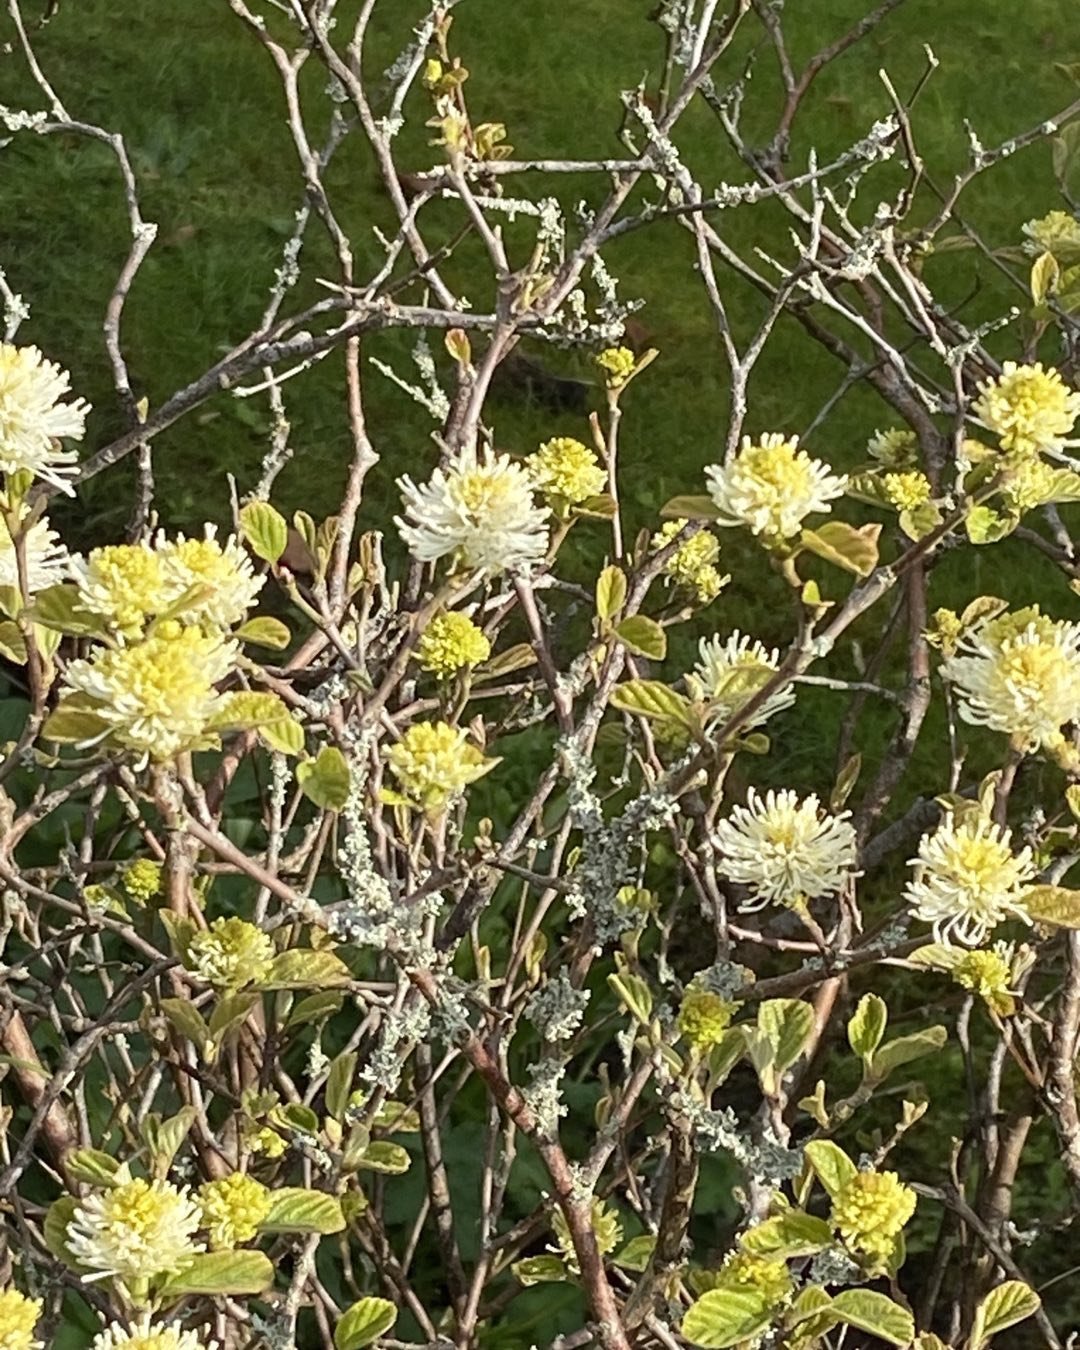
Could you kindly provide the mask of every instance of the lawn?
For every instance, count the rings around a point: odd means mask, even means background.
[[[220,0],[65,0],[34,42],[41,63],[71,114],[123,132],[158,237],[130,295],[124,338],[137,391],[156,406],[257,325],[300,199],[292,146],[283,121],[279,86],[265,52]],[[1080,59],[1080,39],[1070,8],[1057,0],[1030,0],[1021,10],[1005,0],[910,0],[816,81],[791,151],[797,163],[814,147],[823,159],[858,140],[889,107],[880,67],[902,93],[913,89],[925,71],[927,41],[940,64],[915,106],[914,129],[931,181],[947,186],[968,155],[964,117],[987,146],[1048,118],[1075,95],[1065,66]],[[648,0],[464,0],[455,11],[453,46],[470,70],[473,115],[504,122],[519,157],[619,155],[620,92],[656,75],[662,49]],[[75,387],[94,402],[89,450],[122,428],[101,336],[101,316],[126,245],[122,197],[111,156],[89,142],[22,133],[2,148],[0,267],[32,309],[19,335],[71,369]],[[685,231],[671,224],[627,235],[607,255],[623,296],[644,301],[639,317],[661,355],[626,400],[621,452],[630,531],[656,527],[658,507],[672,495],[702,491],[702,468],[721,452],[727,408],[726,370]],[[256,481],[270,424],[264,401],[220,396],[160,436],[154,448],[162,523],[185,529],[229,517],[229,475],[243,494]],[[349,453],[338,355],[287,387],[295,455],[277,482],[276,505],[324,516],[338,505]],[[779,324],[752,381],[748,430],[801,432],[813,423],[844,372],[791,321]],[[1077,603],[1060,574],[1029,550],[1008,542],[943,558],[933,575],[931,605],[960,605],[984,591],[1074,617]],[[382,460],[370,477],[360,527],[385,526],[400,472],[422,475],[433,459],[429,420],[372,366],[364,367],[371,433]],[[992,250],[1017,246],[1023,222],[1059,206],[1048,143],[1017,154],[966,193],[961,206]],[[835,750],[836,703],[826,691],[808,690],[760,775],[828,792]],[[327,179],[363,271],[380,257],[375,227],[391,228],[393,217],[371,162],[348,142]],[[996,268],[971,251],[927,259],[927,274],[970,323],[986,321],[1025,301]],[[762,589],[757,565],[706,614],[724,632],[738,626],[774,643],[791,638],[782,584]],[[856,388],[841,400],[810,442],[815,453],[845,468],[861,460],[867,437],[891,415],[871,391]],[[58,513],[67,536],[84,546],[122,533],[129,513],[125,468],[91,481],[74,504]],[[523,453],[550,435],[585,435],[580,416],[548,414],[503,395],[489,409],[498,445]],[[866,0],[803,0],[785,16],[797,60],[805,60],[863,14]],[[705,111],[689,116],[683,151],[704,183],[744,178]],[[425,6],[412,0],[390,0],[376,10],[371,76],[390,65]],[[775,117],[777,82],[768,46],[758,51],[745,114],[747,128],[765,140]],[[1019,1223],[1055,1207],[1063,1194],[1047,1141],[1038,1178],[1022,1173],[1017,1204]],[[744,207],[728,211],[719,227],[739,250],[783,239],[780,217]],[[35,110],[42,104],[15,55],[0,63],[0,105]],[[434,163],[419,96],[398,147],[401,164],[420,170]],[[940,762],[940,726],[931,718],[900,798],[918,794]],[[956,1098],[957,1064],[942,1063],[937,1129],[963,1131],[967,1100]],[[760,299],[733,280],[728,300],[738,340],[745,340],[761,314]],[[450,274],[480,301],[484,279],[476,252],[464,248]],[[408,372],[408,343],[391,337],[372,339],[363,352]],[[565,201],[596,199],[597,182],[566,180]],[[587,377],[586,357],[558,352],[545,360]],[[332,256],[313,230],[310,256],[331,276]],[[917,1023],[926,1009],[904,1007],[901,989],[893,1020]],[[309,280],[294,297],[297,307],[323,293]],[[739,576],[740,545],[731,543],[725,567]],[[734,77],[748,53],[743,45],[725,69]],[[318,95],[322,77],[312,69],[309,93]],[[888,728],[867,727],[868,746]],[[940,1164],[940,1137],[926,1152]],[[672,650],[686,655],[689,632]],[[919,209],[934,210],[928,188]]]

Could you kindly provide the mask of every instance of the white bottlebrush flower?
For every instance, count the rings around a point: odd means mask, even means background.
[[[1043,452],[1061,451],[1080,413],[1080,394],[1065,385],[1059,372],[1051,367],[1044,370],[1041,361],[1029,366],[1006,360],[1000,376],[978,384],[978,397],[972,405],[972,411],[982,424],[998,436],[1003,450],[1020,456]]]
[[[962,719],[973,725],[984,725],[1015,738],[1024,750],[1052,745],[1060,740],[1060,727],[1080,720],[1080,624],[1050,619],[1033,607],[994,619],[960,639],[958,651],[942,663],[942,676],[956,687]]]
[[[69,576],[74,561],[46,518],[42,518],[33,524],[24,535],[24,544],[27,587],[30,595],[66,580]],[[15,546],[5,522],[0,518],[0,586],[20,590],[20,583]]]
[[[1028,921],[1023,898],[1036,873],[1030,849],[1026,847],[1014,855],[1011,846],[1011,833],[972,811],[958,821],[950,811],[936,830],[922,836],[917,857],[910,861],[916,872],[904,891],[905,898],[917,918],[932,925],[936,941],[948,943],[954,940],[971,947],[982,943],[998,924],[1011,917]]]
[[[95,648],[91,658],[71,662],[63,676],[66,688],[94,699],[94,713],[109,725],[109,733],[117,743],[146,759],[166,760],[198,743],[214,716],[222,709],[224,700],[214,687],[233,670],[238,654],[237,643],[170,620],[148,638],[128,646]]]
[[[856,837],[846,812],[836,816],[821,811],[816,794],[801,801],[793,790],[769,791],[763,797],[751,788],[746,805],[735,806],[728,820],[718,823],[714,841],[723,855],[722,872],[729,880],[752,889],[754,902],[743,907],[748,912],[770,903],[785,905],[836,894],[856,867]]]
[[[199,1204],[187,1193],[162,1180],[148,1182],[139,1178],[107,1190],[92,1192],[78,1203],[66,1231],[66,1244],[79,1264],[90,1272],[84,1279],[119,1278],[125,1285],[184,1270],[204,1247],[192,1238],[203,1220]]]
[[[474,450],[467,450],[445,469],[437,468],[427,483],[418,487],[408,475],[398,479],[404,505],[404,518],[394,518],[401,535],[414,558],[426,563],[451,555],[466,568],[490,573],[506,570],[524,570],[544,559],[548,544],[548,508],[535,504],[529,472],[505,455],[496,455],[488,449],[480,459]]]
[[[780,652],[766,648],[758,641],[734,631],[725,642],[718,636],[700,641],[700,658],[693,672],[687,679],[693,695],[711,703],[710,720],[720,724],[726,723],[747,704],[779,669]],[[795,700],[795,689],[789,684],[770,694],[743,725],[744,730],[761,725],[776,713],[792,705]]]
[[[213,1340],[205,1340],[195,1331],[174,1326],[156,1325],[144,1318],[131,1331],[115,1322],[96,1336],[91,1344],[90,1350],[217,1350],[218,1343]]]
[[[812,513],[831,511],[830,502],[844,493],[847,483],[846,477],[831,474],[827,466],[798,448],[798,438],[769,433],[756,442],[745,436],[737,454],[727,464],[707,466],[705,474],[711,497],[720,514],[716,524],[723,526],[744,526],[768,542],[779,542],[798,535],[805,518]]]
[[[175,585],[177,598],[196,587],[203,588],[201,594],[175,612],[175,617],[227,631],[243,622],[264,584],[265,578],[255,574],[251,557],[232,535],[221,544],[216,537],[216,526],[207,523],[203,538],[188,539],[182,534],[170,541],[160,532],[155,544],[165,576]]]
[[[77,451],[64,449],[60,444],[61,438],[82,439],[89,405],[81,398],[71,403],[60,402],[70,391],[70,376],[57,365],[46,360],[36,346],[22,348],[0,342],[0,470],[8,474],[26,471],[73,496],[73,490],[66,480],[74,474]]]

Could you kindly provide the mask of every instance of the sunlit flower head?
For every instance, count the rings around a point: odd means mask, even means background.
[[[593,450],[575,438],[559,437],[546,442],[526,460],[526,466],[536,489],[557,504],[577,505],[602,492],[607,480],[607,472],[599,462]]]
[[[987,428],[998,436],[1003,450],[1020,455],[1060,450],[1072,430],[1080,411],[1080,394],[1069,389],[1055,368],[1043,369],[1042,362],[1024,366],[1008,360],[1003,366],[1001,375],[978,385],[979,396],[972,405],[972,412]]]
[[[984,725],[1013,737],[1023,750],[1053,745],[1060,739],[1061,726],[1080,720],[1080,624],[1053,620],[1033,608],[992,620],[959,638],[956,652],[942,663],[942,676],[957,688],[961,718],[973,725]]]
[[[1010,832],[972,811],[958,821],[950,811],[936,830],[922,836],[917,856],[910,861],[915,871],[903,894],[915,917],[931,925],[936,939],[945,943],[955,941],[972,947],[983,942],[998,924],[1012,917],[1027,921],[1025,895],[1036,874],[1031,851],[1026,846],[1014,855]]]
[[[442,722],[417,722],[410,726],[400,740],[387,751],[386,760],[402,794],[412,804],[430,812],[439,812],[461,795],[465,788],[490,770],[496,761],[485,759],[482,751],[469,741],[465,730]]]
[[[202,588],[202,592],[185,604],[174,615],[186,622],[228,630],[243,622],[263,586],[265,578],[255,574],[251,557],[232,535],[222,543],[216,538],[216,526],[207,524],[202,538],[188,539],[182,534],[170,542],[160,533],[155,543],[166,575],[174,584],[178,599],[193,588]]]
[[[28,1297],[13,1288],[0,1291],[0,1350],[36,1350],[42,1343],[34,1339],[34,1331],[42,1312],[42,1301]]]
[[[31,595],[68,579],[74,561],[57,534],[50,526],[47,519],[41,518],[23,533],[23,543],[27,591]],[[6,523],[0,518],[0,586],[20,590],[20,581],[16,550]]]
[[[458,611],[448,611],[433,618],[422,632],[417,644],[417,654],[421,668],[441,679],[447,679],[459,671],[483,663],[491,654],[490,641],[468,614]]]
[[[1030,220],[1023,225],[1023,233],[1027,238],[1023,248],[1030,256],[1037,256],[1047,251],[1060,260],[1075,261],[1080,260],[1080,223],[1070,213],[1060,210],[1053,210],[1043,217]]]
[[[778,650],[770,650],[754,639],[735,631],[725,642],[718,636],[701,640],[699,646],[700,658],[687,682],[695,696],[707,700],[710,705],[710,717],[714,724],[724,724],[741,711],[777,672],[781,663]],[[792,705],[795,700],[795,689],[789,684],[772,692],[754,711],[743,725],[743,730],[761,725],[776,713]]]
[[[798,438],[769,433],[756,442],[745,436],[740,450],[727,464],[707,466],[705,473],[711,497],[720,514],[717,523],[722,526],[745,526],[768,542],[780,542],[798,535],[808,514],[831,511],[829,503],[845,491],[847,478],[831,474],[825,465],[798,448]]]
[[[664,565],[664,574],[670,583],[694,593],[699,604],[711,603],[730,579],[730,575],[722,575],[716,565],[720,552],[720,545],[715,535],[706,529],[700,529],[680,544]],[[651,539],[651,547],[657,551],[666,547],[677,537],[688,522],[684,519],[675,519],[665,523]]]
[[[184,1270],[203,1247],[192,1239],[202,1220],[199,1207],[186,1190],[179,1190],[166,1181],[136,1179],[104,1191],[94,1191],[78,1202],[66,1232],[66,1243],[77,1262],[89,1271],[86,1280],[115,1276],[126,1284]]]
[[[690,985],[684,994],[680,1003],[677,1021],[678,1030],[688,1043],[697,1049],[706,1050],[719,1043],[740,1005],[709,989],[696,985]]]
[[[465,568],[490,573],[506,570],[526,570],[544,559],[548,545],[548,508],[538,506],[532,496],[532,482],[526,469],[505,455],[496,455],[488,449],[480,459],[472,449],[465,452],[445,469],[437,468],[427,483],[418,487],[407,475],[398,480],[406,515],[394,519],[400,534],[415,559],[428,563],[450,555]]]
[[[267,979],[275,953],[272,940],[255,925],[237,917],[222,917],[215,920],[210,927],[195,934],[188,945],[188,957],[192,971],[217,989],[230,993]]]
[[[755,901],[744,908],[752,911],[770,902],[790,906],[811,899],[836,894],[856,869],[856,835],[846,812],[836,816],[823,811],[815,794],[800,801],[794,790],[768,791],[763,797],[751,788],[746,805],[735,805],[729,818],[716,825],[715,842],[723,857],[721,872],[730,880],[751,890]]]
[[[115,743],[143,757],[163,761],[199,743],[208,724],[223,705],[215,686],[233,670],[237,656],[237,643],[173,624],[130,646],[96,648],[90,658],[71,662],[64,675],[66,691],[84,695],[93,702],[93,712],[105,723]]]
[[[894,471],[905,471],[915,468],[918,462],[919,442],[916,433],[908,429],[894,428],[875,431],[867,444],[867,452],[885,468]]]
[[[908,471],[904,472],[887,472],[882,479],[882,486],[890,504],[899,511],[914,510],[930,501],[932,494],[932,488],[925,474],[919,471]]]
[[[232,1249],[254,1238],[271,1209],[271,1193],[265,1185],[244,1173],[234,1173],[226,1177],[206,1183],[199,1188],[198,1197],[203,1219],[202,1226],[207,1230],[211,1250]]]
[[[146,543],[102,546],[91,550],[87,557],[76,564],[75,577],[79,592],[78,608],[83,612],[101,618],[108,628],[127,638],[140,636],[149,619],[166,611],[178,597],[181,590],[167,573],[160,555]]]
[[[998,942],[991,948],[963,952],[949,973],[957,984],[982,998],[990,1008],[1002,1015],[1009,1015],[1015,1010],[1015,999],[1013,994],[1015,945]]]
[[[129,862],[124,868],[121,874],[121,881],[124,889],[129,896],[141,903],[145,903],[160,893],[163,871],[163,864],[151,858],[138,858]]]
[[[80,399],[67,404],[61,401],[70,391],[70,376],[57,365],[46,360],[35,346],[20,348],[7,343],[0,343],[0,470],[8,474],[25,471],[73,496],[73,490],[68,480],[76,473],[77,451],[64,449],[60,443],[63,438],[78,440],[83,437],[89,405]]]
[[[864,1259],[872,1270],[882,1268],[890,1258],[902,1230],[914,1213],[917,1201],[915,1193],[901,1182],[895,1173],[890,1171],[860,1171],[846,1183],[832,1201],[831,1222],[850,1251]]]
[[[116,1322],[96,1336],[91,1344],[90,1350],[217,1350],[218,1343],[213,1340],[206,1340],[195,1331],[174,1326],[158,1326],[145,1319],[130,1331]]]
[[[606,348],[596,356],[597,365],[604,372],[608,385],[613,388],[621,388],[635,371],[638,359],[630,348],[623,346]]]
[[[786,1261],[775,1257],[762,1256],[749,1252],[735,1250],[728,1253],[719,1270],[710,1281],[711,1287],[757,1294],[764,1300],[766,1307],[772,1309],[788,1301],[794,1291],[794,1284]]]

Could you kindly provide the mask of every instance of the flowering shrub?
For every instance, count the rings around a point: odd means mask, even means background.
[[[791,152],[792,126],[816,72],[874,29],[887,4],[793,75],[777,7],[663,0],[661,70],[625,96],[621,159],[516,160],[502,123],[475,121],[446,3],[434,6],[383,83],[368,77],[372,1],[346,20],[333,1],[229,5],[279,74],[306,193],[259,328],[171,398],[135,400],[126,364],[124,300],[154,240],[122,134],[70,117],[35,54],[37,31],[11,0],[16,42],[43,107],[0,111],[11,136],[90,136],[112,150],[122,177],[133,239],[104,324],[122,430],[107,439],[62,363],[22,339],[27,307],[2,275],[7,337],[0,347],[0,644],[20,713],[0,756],[2,1086],[0,1350],[321,1346],[810,1347],[1063,1345],[1076,1303],[1045,1266],[1080,1205],[1080,891],[1069,884],[1080,818],[1080,582],[1073,536],[1078,221],[1051,205],[993,258],[1025,301],[977,326],[935,295],[935,250],[970,237],[956,204],[967,184],[1024,145],[1054,136],[1059,175],[1078,149],[1072,125],[1045,124],[971,158],[942,204],[916,212],[922,167],[903,102],[832,161]],[[646,517],[627,495],[619,436],[663,373],[663,352],[637,342],[606,255],[619,235],[664,224],[688,233],[730,375],[731,406],[680,495]],[[265,397],[273,419],[262,474],[191,538],[173,531],[153,485],[155,439],[223,391]],[[747,382],[782,316],[840,358],[854,383],[889,406],[855,446],[835,443],[826,414],[807,430],[766,424]],[[339,511],[323,520],[283,505],[292,384],[334,353],[353,450]],[[541,444],[510,444],[489,391],[519,344],[588,361],[587,411],[555,414]],[[376,364],[432,418],[407,466],[380,463],[379,429],[368,417],[365,341],[386,328],[414,334],[415,376]],[[398,222],[368,275],[339,221],[326,167],[347,137],[373,153]],[[64,499],[131,458],[136,497],[130,533],[75,552]],[[766,149],[744,139],[745,39],[779,53],[788,99]],[[1025,560],[1007,597],[980,593],[980,560],[1006,540],[1062,580],[1052,613],[1031,602]],[[724,212],[767,200],[787,217],[784,252],[743,254],[725,242]],[[717,188],[694,177],[683,114],[700,106],[743,168]],[[410,117],[431,129],[431,164],[406,187],[395,145]],[[311,143],[297,72],[321,65],[327,141]],[[751,285],[765,301],[757,331],[741,333],[724,308],[727,283]],[[332,242],[338,274],[304,270],[301,246],[318,229]],[[453,278],[466,238],[487,271],[471,302]],[[1056,1189],[1037,1214],[1013,1214],[1021,1190],[1043,1190],[1051,1157]],[[603,185],[599,206],[563,188],[567,171]],[[428,225],[437,199],[458,223],[447,243]],[[813,755],[787,752],[809,727]]]

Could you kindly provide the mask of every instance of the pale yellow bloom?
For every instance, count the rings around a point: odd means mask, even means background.
[[[630,378],[637,366],[637,358],[632,350],[624,346],[607,348],[596,357],[597,364],[605,374],[608,385],[613,388],[619,388]]]
[[[1022,749],[1053,746],[1059,741],[1061,726],[1080,720],[1080,624],[1052,620],[1033,607],[991,621],[960,637],[956,653],[942,663],[942,676],[957,688],[962,719],[974,725],[984,725],[1013,737]]]
[[[0,1350],[34,1350],[42,1343],[34,1339],[34,1330],[42,1312],[42,1300],[32,1299],[12,1288],[0,1292]]]
[[[27,592],[31,596],[42,590],[62,582],[67,579],[75,562],[46,518],[42,517],[21,534],[25,561],[25,577]],[[5,521],[0,517],[0,586],[21,592],[21,586],[16,549]]]
[[[771,902],[790,906],[815,898],[836,894],[854,872],[856,861],[856,837],[846,812],[835,815],[822,811],[816,794],[801,801],[793,790],[769,791],[763,797],[750,788],[747,804],[734,806],[729,819],[717,823],[715,839],[722,856],[721,873],[730,880],[750,888],[755,902],[743,907],[749,912]]]
[[[716,565],[720,552],[720,543],[708,529],[701,529],[680,544],[664,565],[664,574],[670,582],[695,593],[699,603],[706,604],[713,600],[730,579],[730,575],[722,575]],[[684,518],[667,521],[651,540],[651,547],[658,551],[671,543],[688,523]]]
[[[105,723],[114,742],[146,759],[165,760],[200,743],[207,726],[222,707],[223,698],[214,687],[233,670],[238,654],[237,644],[200,629],[161,624],[154,634],[129,646],[95,648],[90,658],[71,662],[64,676],[65,689],[93,700],[93,713]]]
[[[600,1255],[605,1256],[615,1250],[622,1238],[622,1225],[617,1211],[598,1197],[593,1199],[591,1209],[592,1227]],[[552,1225],[557,1244],[557,1249],[569,1269],[576,1274],[579,1268],[576,1253],[567,1223],[561,1209],[555,1208],[552,1217]]]
[[[908,429],[888,428],[884,431],[877,430],[869,440],[867,446],[867,452],[885,468],[894,471],[906,471],[915,467],[918,459],[919,443],[916,433]]]
[[[890,504],[899,511],[908,511],[916,509],[930,501],[932,493],[931,484],[924,473],[916,471],[886,473],[881,482]]]
[[[130,1331],[116,1322],[96,1336],[89,1350],[217,1350],[217,1341],[205,1340],[195,1331],[173,1326],[156,1326],[147,1319],[143,1319]]]
[[[682,997],[677,1020],[678,1031],[696,1049],[706,1050],[719,1043],[740,1005],[706,988],[690,985]]]
[[[66,1242],[77,1262],[92,1273],[84,1277],[89,1280],[113,1276],[130,1285],[184,1269],[203,1248],[192,1239],[200,1224],[200,1209],[186,1190],[179,1190],[167,1182],[136,1179],[106,1190],[93,1192],[80,1201],[67,1228]]]
[[[526,469],[506,456],[486,451],[482,458],[469,449],[444,469],[436,468],[427,484],[417,486],[407,475],[399,479],[405,514],[394,521],[413,558],[427,563],[449,556],[465,567],[489,573],[527,570],[544,559],[548,545],[548,508],[536,505],[532,493],[532,482]]]
[[[957,984],[982,998],[990,1008],[1002,1015],[1010,1015],[1016,1007],[1012,991],[1015,949],[1012,944],[998,943],[992,948],[964,952],[951,969],[950,973]]]
[[[766,1306],[771,1309],[786,1303],[794,1293],[794,1286],[788,1266],[784,1260],[735,1250],[727,1254],[720,1269],[710,1281],[711,1287],[756,1293],[762,1297]]]
[[[1024,245],[1025,252],[1032,256],[1037,256],[1045,252],[1053,254],[1059,261],[1074,262],[1080,260],[1080,224],[1070,213],[1060,210],[1052,210],[1046,216],[1030,220],[1022,227],[1027,240]]]
[[[1061,449],[1080,414],[1080,394],[1069,389],[1055,368],[1044,369],[1041,362],[1024,366],[1008,360],[1003,366],[1002,375],[979,384],[979,396],[972,405],[973,414],[999,438],[1002,449],[1020,456]]]
[[[699,645],[700,658],[693,672],[687,676],[687,684],[694,696],[709,703],[710,722],[714,725],[724,725],[748,704],[779,670],[780,653],[735,630],[725,642],[718,635],[710,639],[702,639]],[[740,730],[744,731],[762,724],[776,713],[792,705],[795,700],[794,688],[789,684],[774,691],[754,710]]]
[[[810,514],[831,511],[830,502],[844,493],[847,482],[845,477],[831,474],[825,465],[798,448],[798,438],[769,433],[756,442],[745,436],[738,453],[726,464],[707,466],[705,473],[711,497],[719,512],[717,523],[722,526],[745,526],[769,545],[776,545],[799,534],[804,520]]]
[[[271,1193],[265,1185],[244,1173],[234,1173],[226,1177],[206,1183],[200,1187],[198,1195],[203,1221],[202,1226],[207,1230],[211,1250],[231,1249],[249,1241],[257,1235],[261,1223],[267,1218],[272,1206]]]
[[[249,985],[265,980],[269,975],[275,951],[272,940],[255,925],[237,917],[222,917],[215,920],[208,929],[195,934],[188,947],[191,969],[204,980],[223,992],[232,993]]]
[[[916,917],[932,925],[936,940],[947,943],[954,939],[968,946],[980,943],[1000,923],[1011,917],[1027,921],[1024,898],[1036,871],[1030,849],[1025,847],[1014,855],[1011,845],[1011,833],[973,811],[959,820],[950,812],[936,830],[923,836],[916,858],[910,860],[915,872],[903,895]]]
[[[468,615],[459,611],[450,611],[434,617],[421,634],[417,646],[417,655],[422,668],[440,679],[447,679],[460,670],[480,664],[487,660],[491,652],[490,641]]]
[[[160,892],[163,869],[163,864],[147,857],[131,860],[124,868],[121,877],[123,888],[132,898],[142,903],[146,903]]]
[[[180,589],[166,571],[160,555],[147,544],[110,545],[94,549],[76,569],[76,578],[79,594],[78,609],[101,618],[108,627],[126,638],[140,637],[149,619],[166,611],[178,597]]]
[[[243,622],[264,584],[265,577],[255,575],[251,558],[233,536],[222,544],[216,537],[216,527],[207,524],[203,538],[188,539],[182,534],[172,542],[159,533],[156,545],[165,573],[174,584],[178,599],[198,588],[197,592],[176,611],[175,616],[187,622],[228,630]]]
[[[903,1184],[894,1172],[863,1171],[856,1174],[841,1190],[832,1202],[831,1221],[850,1251],[868,1260],[871,1269],[879,1269],[885,1265],[893,1251],[900,1233],[915,1211],[917,1200],[915,1193]]]
[[[570,437],[559,437],[546,442],[527,459],[526,465],[536,489],[557,503],[576,505],[602,492],[607,479],[607,473],[592,450],[582,442]]]
[[[46,360],[36,347],[19,348],[7,343],[0,343],[0,470],[7,474],[26,472],[73,496],[69,480],[76,472],[77,451],[62,448],[61,439],[82,440],[89,405],[81,398],[71,403],[60,402],[69,392],[70,376],[58,366]]]
[[[486,759],[479,748],[470,743],[464,730],[442,722],[421,722],[411,725],[401,739],[387,751],[386,758],[389,769],[397,781],[401,792],[414,805],[430,812],[442,811],[464,791],[465,787],[489,771],[496,761]]]

